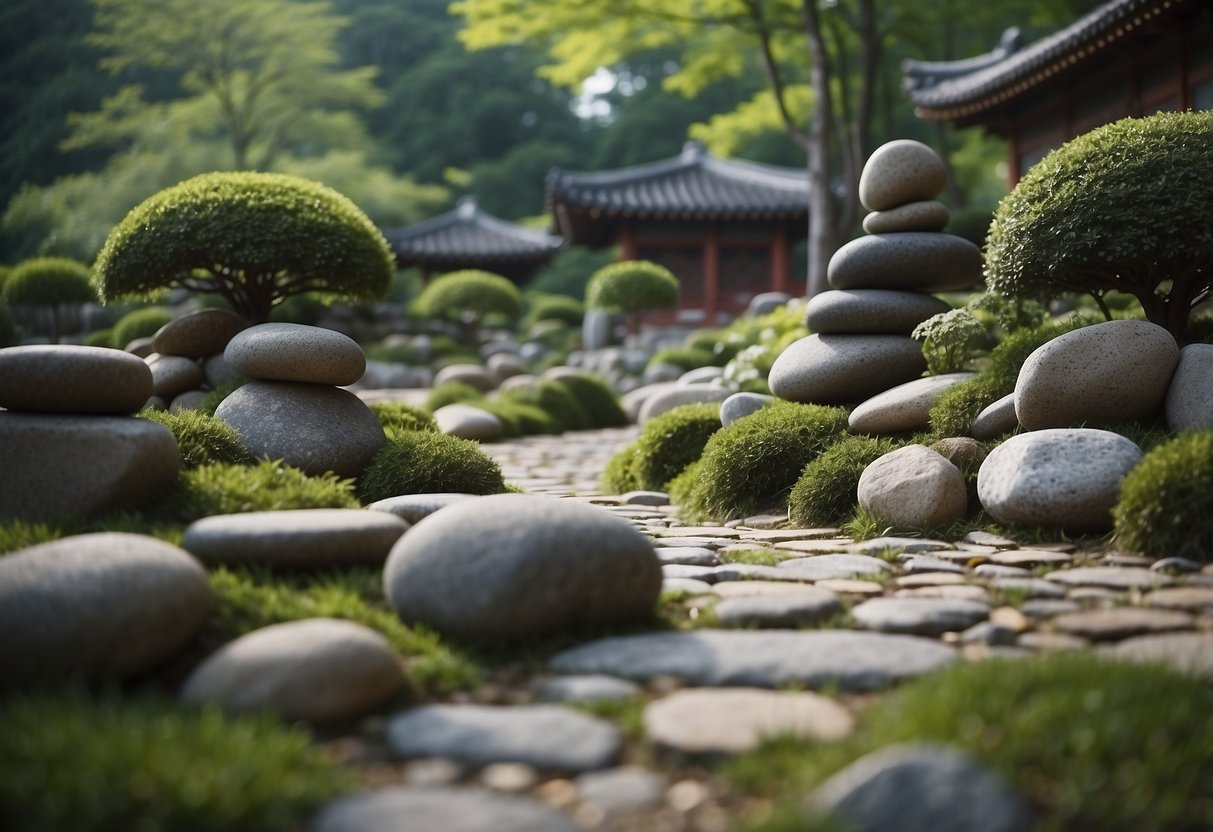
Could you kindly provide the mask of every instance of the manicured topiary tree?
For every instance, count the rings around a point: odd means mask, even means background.
[[[451,319],[460,325],[463,343],[472,347],[478,346],[479,330],[486,318],[496,317],[507,323],[512,323],[518,318],[521,308],[521,294],[516,285],[504,277],[490,272],[477,270],[461,270],[437,277],[425,288],[413,303],[413,311],[418,315]]]
[[[997,209],[986,243],[986,279],[989,289],[1007,295],[1051,297],[1064,292],[1089,292],[1107,312],[1102,296],[1110,290],[1136,296],[1149,320],[1183,338],[1191,309],[1213,292],[1213,137],[1213,111],[1193,113],[1162,113],[1145,118],[1121,120],[1071,140],[1030,169]]]
[[[584,318],[585,304],[575,298],[565,295],[554,295],[542,294],[530,298],[527,319],[528,325],[533,325],[538,322],[551,320],[561,322],[573,326],[580,326]]]
[[[272,306],[286,298],[312,291],[347,298],[375,298],[387,293],[394,271],[394,260],[385,239],[365,214],[346,197],[316,182],[294,176],[252,172],[219,172],[200,175],[157,193],[131,211],[109,235],[97,259],[93,278],[103,300],[145,296],[162,288],[176,286],[222,296],[236,312],[255,323],[268,320]]]
[[[665,267],[647,260],[630,260],[610,264],[598,270],[590,279],[586,292],[586,303],[589,308],[628,315],[630,332],[634,335],[638,333],[644,313],[651,310],[677,307],[680,295],[680,285],[678,279]]]
[[[150,306],[132,310],[125,314],[115,323],[111,333],[111,346],[123,350],[130,342],[140,338],[151,337],[163,326],[173,320],[175,316],[169,308],[161,306]]]
[[[1181,433],[1177,437],[1150,450],[1123,480],[1119,500],[1113,510],[1117,544],[1127,551],[1144,553],[1156,556],[1179,556],[1206,562],[1213,561],[1213,429]]]
[[[97,296],[89,282],[89,270],[85,265],[71,259],[48,257],[28,260],[14,267],[3,284],[3,298],[9,305],[26,305],[48,309],[51,318],[50,343],[58,344],[61,332],[61,314],[65,306],[77,305],[97,300]]]

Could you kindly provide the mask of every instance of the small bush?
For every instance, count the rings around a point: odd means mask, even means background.
[[[742,346],[737,342],[732,342],[728,340],[729,331],[720,329],[705,329],[692,332],[683,340],[683,346],[688,348],[706,351],[714,356],[711,365],[716,366],[723,366],[735,356]]]
[[[985,334],[985,327],[968,309],[960,308],[934,315],[916,326],[911,337],[922,342],[922,349],[930,376],[963,371],[973,357],[974,346]]]
[[[378,452],[358,481],[358,494],[364,505],[394,496],[410,494],[450,492],[484,495],[504,492],[505,486],[501,470],[497,462],[482,451],[476,442],[439,433],[417,432],[402,432],[389,437],[388,444]]]
[[[613,389],[599,377],[589,373],[580,372],[562,374],[551,380],[568,390],[587,417],[587,427],[594,428],[618,427],[628,424],[629,420],[620,403],[619,397]]]
[[[1127,550],[1158,556],[1178,556],[1206,562],[1213,562],[1213,429],[1183,433],[1148,452],[1122,482],[1120,497],[1113,511],[1117,544]]]
[[[663,349],[655,352],[648,363],[649,367],[665,364],[677,366],[684,371],[688,371],[707,366],[715,366],[717,363],[715,354],[707,350],[682,346]]]
[[[26,305],[44,308],[50,311],[51,325],[49,341],[53,344],[57,344],[61,335],[63,307],[70,305],[76,306],[98,300],[89,280],[90,274],[87,266],[74,260],[56,257],[41,257],[24,261],[13,268],[2,285],[0,297],[9,305]]]
[[[414,431],[437,432],[439,429],[431,414],[424,409],[401,402],[376,402],[369,405],[369,409],[375,414],[385,432],[389,435],[397,431]]]
[[[0,780],[0,826],[11,832],[59,829],[96,830],[229,830],[290,832],[302,828],[311,813],[328,799],[357,785],[300,729],[283,726],[270,714],[226,716],[215,706],[199,710],[145,695],[130,702],[73,691],[54,695],[12,698],[0,703],[0,755],[7,773]]]
[[[539,295],[531,298],[529,311],[527,317],[527,329],[540,321],[558,321],[573,327],[580,327],[584,318],[585,308],[584,303],[572,297],[564,295]]]
[[[478,389],[467,383],[458,381],[448,381],[440,384],[433,388],[427,397],[425,407],[431,413],[442,407],[452,404],[463,403],[477,403],[483,398],[483,394]]]
[[[415,347],[408,344],[395,344],[391,346],[387,346],[381,343],[377,343],[365,347],[365,353],[367,360],[414,366],[425,364],[422,355]]]
[[[182,523],[212,515],[313,508],[358,508],[359,504],[354,494],[353,481],[341,479],[331,472],[318,476],[308,476],[298,469],[278,461],[262,460],[252,465],[212,463],[181,471],[177,489],[152,511],[158,516],[170,516]]]
[[[162,424],[174,434],[180,447],[183,467],[188,469],[211,463],[226,463],[238,465],[252,464],[257,459],[243,443],[235,429],[223,421],[199,411],[185,410],[176,413],[147,409],[138,414],[143,418]]]
[[[637,445],[633,442],[614,454],[608,462],[600,478],[600,486],[605,493],[612,494],[621,494],[641,489],[634,465],[638,455]]]
[[[125,314],[117,321],[112,329],[113,339],[112,346],[118,349],[124,349],[130,342],[140,338],[153,336],[157,330],[174,319],[172,311],[165,307],[153,306],[133,310]]]
[[[482,324],[493,319],[510,325],[518,318],[521,308],[521,295],[516,285],[504,277],[489,272],[476,270],[464,270],[441,275],[430,282],[413,303],[414,314],[451,320],[460,325],[464,345],[474,345],[478,339],[477,332]]]
[[[700,458],[710,438],[722,428],[718,404],[693,404],[678,407],[657,416],[646,423],[636,441],[615,456],[625,458],[612,470],[613,458],[604,476],[604,486],[608,478],[613,484],[627,485],[626,490],[664,490],[668,482],[677,476],[690,464]]]
[[[591,428],[591,418],[582,405],[566,386],[552,380],[543,380],[532,387],[505,391],[500,397],[501,401],[528,404],[538,407],[550,416],[558,432]]]
[[[789,520],[793,525],[807,527],[841,524],[851,517],[856,505],[858,482],[865,468],[877,459],[897,449],[899,444],[891,439],[862,436],[847,436],[831,445],[805,467],[792,490],[789,500]]]
[[[112,348],[114,344],[113,328],[103,328],[87,333],[81,340],[81,345],[105,348]]]
[[[553,418],[539,407],[516,401],[487,400],[476,402],[476,406],[497,416],[507,428],[507,436],[526,436],[559,433]]]
[[[627,314],[630,319],[632,333],[637,332],[640,320],[645,311],[676,307],[680,297],[680,282],[666,267],[647,260],[630,260],[610,264],[596,271],[588,283],[586,293],[586,304],[588,308]]]
[[[789,493],[806,466],[847,429],[848,412],[843,408],[778,402],[762,409],[721,429],[710,438],[699,461],[697,480],[682,508],[689,518],[726,520],[785,507]]]

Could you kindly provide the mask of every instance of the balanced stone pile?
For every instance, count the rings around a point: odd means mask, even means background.
[[[828,279],[832,289],[815,296],[806,307],[806,322],[813,334],[788,347],[773,364],[769,381],[773,393],[785,400],[826,404],[860,402],[897,385],[916,379],[926,368],[920,345],[909,335],[920,322],[951,307],[928,293],[969,289],[981,276],[981,251],[968,240],[941,232],[949,220],[947,209],[936,200],[946,183],[946,170],[939,156],[927,146],[911,140],[896,140],[875,150],[862,172],[858,193],[862,204],[872,212],[863,223],[868,234],[841,247],[829,262]]]
[[[33,521],[83,517],[95,512],[135,504],[158,494],[173,483],[182,462],[177,442],[167,427],[133,416],[153,393],[153,372],[140,358],[119,350],[84,346],[38,345],[0,349],[0,426],[0,457],[4,468],[0,481],[0,516]]]
[[[235,372],[253,380],[228,396],[217,409],[215,416],[231,425],[254,454],[281,460],[311,475],[332,471],[342,477],[357,477],[387,440],[377,418],[357,396],[338,387],[359,381],[365,369],[365,357],[357,342],[334,330],[288,323],[267,323],[245,329],[229,341],[224,352],[225,363]]]
[[[144,358],[152,373],[152,396],[148,404],[163,410],[196,409],[209,391],[239,376],[226,365],[223,355],[227,343],[249,324],[233,311],[221,309],[204,309],[175,318],[156,332],[151,341],[151,353]]]

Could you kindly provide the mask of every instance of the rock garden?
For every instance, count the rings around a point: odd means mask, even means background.
[[[678,280],[655,263],[619,263],[593,275],[585,300],[527,295],[499,275],[464,271],[434,278],[405,310],[356,305],[390,289],[393,266],[382,237],[351,202],[313,182],[266,174],[210,174],[156,195],[115,228],[92,271],[91,291],[126,314],[68,344],[57,312],[47,338],[0,349],[0,821],[3,829],[310,830],[317,832],[934,830],[1199,830],[1213,828],[1213,318],[1211,114],[1121,121],[1066,144],[1030,171],[995,213],[984,250],[947,231],[943,165],[930,147],[905,139],[877,149],[860,178],[865,231],[829,263],[830,290],[809,299],[765,298],[727,327],[676,333],[641,326],[645,311],[677,304]],[[0,291],[17,310],[40,274],[56,309],[83,302],[76,265],[38,260],[17,268]]]

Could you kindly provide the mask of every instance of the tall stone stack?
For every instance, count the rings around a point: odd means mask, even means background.
[[[357,477],[387,440],[378,419],[356,395],[338,387],[359,381],[365,369],[365,356],[355,340],[330,329],[286,323],[268,323],[247,328],[228,341],[223,358],[232,371],[252,380],[223,400],[214,415],[232,426],[253,453],[281,460],[312,475],[331,471],[343,477]]]
[[[238,333],[249,326],[248,322],[232,311],[223,309],[203,309],[177,318],[160,328],[152,338],[152,352],[144,360],[152,371],[153,384],[151,405],[176,411],[183,408],[196,409],[208,391],[237,376],[226,365],[223,355],[227,343]]]
[[[845,245],[834,254],[827,269],[831,289],[812,298],[806,307],[806,322],[812,334],[788,347],[773,364],[769,380],[773,394],[789,401],[835,404],[859,402],[919,377],[926,368],[920,343],[909,337],[916,325],[951,307],[929,293],[969,289],[981,277],[981,251],[968,240],[941,232],[949,220],[948,210],[937,199],[946,184],[946,168],[936,153],[926,145],[912,140],[895,140],[875,150],[865,166],[859,184],[860,202],[871,212],[864,221],[865,235]]]

